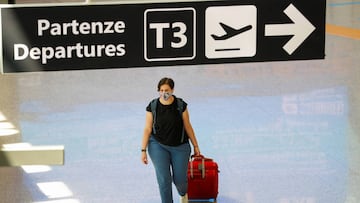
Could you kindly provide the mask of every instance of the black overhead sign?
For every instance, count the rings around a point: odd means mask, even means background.
[[[84,5],[21,7],[9,7],[1,8],[1,20],[2,32],[0,65],[4,73],[16,72],[91,69],[120,68],[204,64],[274,61],[316,59],[324,59],[325,39],[325,0],[306,1],[302,0],[244,0],[240,1],[215,1],[164,3],[149,3],[98,5]]]

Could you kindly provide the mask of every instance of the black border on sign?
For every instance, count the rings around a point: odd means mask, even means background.
[[[21,72],[46,71],[73,70],[146,67],[159,66],[194,65],[229,63],[240,63],[274,61],[306,60],[319,59],[325,59],[325,22],[326,0],[309,1],[297,0],[275,0],[269,1],[255,0],[231,1],[219,1],[156,3],[115,4],[93,5],[49,5],[32,7],[26,6],[15,6],[0,8],[1,30],[0,70],[4,73]],[[255,56],[251,57],[208,59],[205,55],[205,9],[211,6],[230,6],[233,5],[255,5],[257,9],[257,44]],[[145,11],[151,9],[164,9],[166,8],[176,9],[189,8],[194,8],[196,17],[194,29],[195,36],[194,41],[194,57],[188,58],[178,58],[162,60],[145,60],[144,17]],[[75,46],[78,42],[82,45],[118,45],[125,44],[126,54],[120,57],[100,57],[78,58],[74,57],[69,59],[47,60],[45,65],[39,60],[27,59],[20,61],[14,61],[13,47],[15,43],[21,43],[31,47],[44,47]],[[126,30],[124,34],[85,35],[47,36],[40,37],[36,35],[36,21],[41,17],[53,22],[65,23],[75,19],[79,22],[94,21],[112,21],[123,20],[126,24]],[[292,55],[287,54],[281,47],[292,37],[288,36],[264,37],[265,25],[270,24],[291,23],[290,19],[282,12],[289,4],[293,4],[317,29],[302,43]]]

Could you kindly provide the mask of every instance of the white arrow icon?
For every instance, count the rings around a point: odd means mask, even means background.
[[[296,7],[291,4],[284,10],[284,12],[293,22],[294,23],[286,24],[281,24],[265,25],[265,36],[286,36],[293,35],[293,36],[283,47],[283,48],[290,56],[305,40],[315,29],[315,27],[304,17],[300,11],[295,8]]]

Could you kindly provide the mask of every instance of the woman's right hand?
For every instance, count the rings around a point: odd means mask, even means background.
[[[141,159],[144,164],[148,164],[148,160],[146,150],[145,152],[141,152]]]

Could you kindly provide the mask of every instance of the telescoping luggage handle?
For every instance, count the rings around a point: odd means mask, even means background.
[[[192,179],[194,177],[193,172],[193,160],[197,159],[201,159],[202,161],[201,166],[200,164],[198,169],[201,170],[202,174],[202,178],[205,179],[205,160],[206,158],[202,155],[193,155],[191,156],[190,167],[190,175]]]

